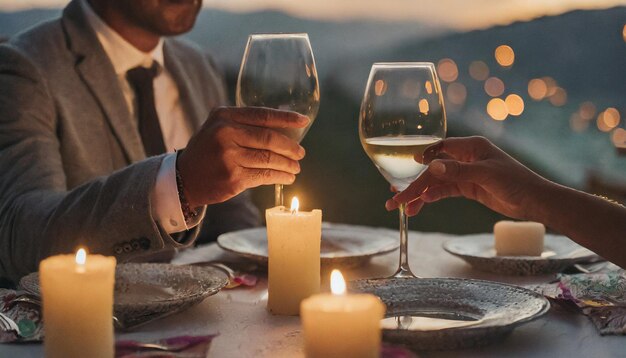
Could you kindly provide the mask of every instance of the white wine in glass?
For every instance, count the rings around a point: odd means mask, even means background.
[[[376,63],[372,66],[360,111],[359,126],[359,134],[363,148],[385,179],[397,190],[403,191],[426,170],[427,166],[422,163],[422,158],[426,150],[440,142],[446,135],[446,118],[442,93],[433,63],[405,62],[403,63]],[[400,261],[398,270],[393,277],[417,277],[411,272],[408,262],[408,221],[405,211],[405,205],[399,207],[400,225]]]
[[[296,33],[294,34],[254,34],[249,36],[242,62],[237,83],[236,96],[236,106],[247,106],[264,107],[297,112],[308,117],[310,121],[307,128],[279,130],[284,134],[299,142],[303,139],[317,115],[320,101],[320,94],[318,78],[313,54],[307,33]],[[275,191],[275,206],[283,205],[283,186],[277,183]]]

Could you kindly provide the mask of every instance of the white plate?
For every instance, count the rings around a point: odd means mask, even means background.
[[[373,256],[380,255],[393,251],[399,247],[399,234],[395,231],[388,229],[343,224],[323,223],[322,229],[321,252],[321,266],[330,265],[348,267],[355,267],[367,263]],[[217,241],[219,246],[225,250],[266,265],[268,256],[267,243],[267,235],[265,226],[260,228],[245,229],[220,235]]]
[[[119,321],[129,325],[148,316],[153,316],[168,312],[179,312],[203,300],[207,297],[215,294],[228,283],[228,277],[220,270],[212,267],[178,266],[169,264],[151,263],[126,263],[117,265],[116,270],[114,298],[114,310],[115,316]],[[30,293],[40,297],[39,275],[36,271],[24,277],[20,281],[21,288]]]
[[[529,275],[546,274],[559,272],[577,263],[594,261],[600,259],[595,253],[581,246],[564,236],[549,234],[545,236],[544,249],[541,256],[498,256],[494,248],[494,239],[493,234],[476,234],[450,240],[443,244],[443,248],[448,252],[463,259],[477,269],[495,273],[517,275]]]
[[[534,292],[520,287],[493,282],[458,278],[389,278],[351,281],[350,286],[357,291],[370,293],[380,297],[387,307],[386,318],[382,321],[383,341],[406,346],[417,351],[458,349],[485,345],[494,342],[500,342],[516,327],[544,315],[548,310],[550,305],[546,298]]]

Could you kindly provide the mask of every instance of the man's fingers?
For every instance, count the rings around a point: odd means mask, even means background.
[[[292,184],[295,180],[295,175],[290,173],[285,172],[271,169],[252,169],[244,168],[243,173],[245,180],[245,188],[252,188],[257,187],[262,185],[281,184],[288,185]]]
[[[275,130],[249,126],[241,126],[233,137],[233,141],[238,145],[245,148],[265,150],[269,150],[293,160],[299,160],[303,158],[305,154],[305,149],[293,140]]]
[[[307,126],[310,122],[309,118],[296,112],[272,109],[261,107],[221,107],[215,110],[214,115],[234,121],[238,123],[253,126],[279,129],[282,128],[302,128]]]
[[[286,157],[268,150],[248,149],[243,149],[243,152],[235,159],[240,166],[251,169],[271,169],[285,172],[293,174],[298,174],[300,171],[300,166],[298,161],[290,159]]]

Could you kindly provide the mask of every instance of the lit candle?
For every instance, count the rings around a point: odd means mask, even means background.
[[[49,257],[40,263],[39,271],[43,305],[43,313],[45,328],[44,350],[46,358],[101,357],[110,358],[114,356],[114,336],[112,323],[114,279],[116,262],[115,258],[98,255],[87,255],[84,249],[79,249],[76,255],[61,255]]]
[[[298,315],[301,301],[310,296],[319,292],[320,284],[320,254],[322,214],[321,210],[314,210],[310,212],[299,211],[299,202],[294,196],[290,211],[281,206],[266,210],[268,245],[268,310],[274,314],[285,315]]]
[[[333,270],[331,277],[331,288],[332,294],[321,294],[315,295],[303,301],[301,307],[301,313],[305,344],[305,352],[307,358],[328,357],[380,357],[381,334],[380,323],[385,313],[385,306],[378,297],[370,294],[346,294],[346,284],[339,270]]]

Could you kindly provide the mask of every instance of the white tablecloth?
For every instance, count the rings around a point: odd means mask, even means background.
[[[175,335],[220,333],[212,345],[209,357],[241,358],[246,357],[303,357],[302,348],[303,341],[299,317],[273,316],[266,311],[267,293],[266,282],[262,280],[255,288],[240,288],[222,291],[189,310],[150,324],[133,333],[118,334],[116,338],[142,340],[146,341]],[[505,340],[486,347],[457,351],[421,352],[421,357],[626,357],[626,337],[620,336],[601,337],[586,316],[553,308],[546,316],[517,328]],[[463,277],[490,280],[521,285],[546,282],[553,280],[554,275],[528,277],[500,276],[474,270],[462,260],[447,253],[440,247],[443,242],[457,236],[435,233],[425,233],[411,232],[409,241],[410,261],[413,272],[424,277]],[[394,272],[397,266],[397,251],[373,259],[370,264],[359,269],[344,272],[347,279],[388,276]],[[224,252],[214,244],[181,253],[174,261],[179,264],[224,259],[233,260],[234,256]],[[44,354],[42,344],[28,345],[0,345],[0,357],[40,357]],[[323,285],[328,285],[327,280],[323,280]]]

